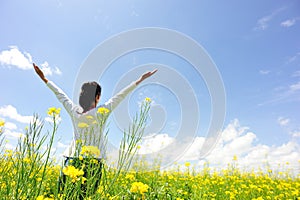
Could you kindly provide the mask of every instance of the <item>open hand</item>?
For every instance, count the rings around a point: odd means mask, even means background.
[[[144,73],[136,82],[137,85],[143,81],[151,76],[158,71],[157,70],[156,68],[155,70],[152,70],[154,71]]]
[[[44,75],[44,74],[37,65],[36,66],[34,62],[33,64],[33,68],[34,66],[35,71],[44,82],[47,83],[48,81],[48,80]]]

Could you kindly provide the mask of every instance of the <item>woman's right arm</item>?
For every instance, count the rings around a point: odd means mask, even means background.
[[[74,104],[68,96],[57,86],[51,81],[50,81],[47,79],[42,71],[38,66],[33,63],[33,66],[36,72],[39,76],[46,84],[54,93],[59,101],[61,102],[67,111],[71,116],[73,115],[74,111],[77,111],[78,113],[78,107],[74,105]]]
[[[37,65],[36,66],[34,62],[33,65],[33,66],[36,72],[43,81],[47,84],[48,83],[48,79],[44,76],[44,74]]]

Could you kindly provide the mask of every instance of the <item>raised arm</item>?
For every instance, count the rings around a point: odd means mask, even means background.
[[[33,65],[33,66],[36,72],[43,81],[47,84],[48,83],[48,79],[46,78],[44,74],[37,65],[36,66],[34,62]]]
[[[137,81],[136,79],[136,85],[140,84],[140,83],[151,76],[158,71],[157,70],[157,69],[154,70],[150,72],[147,72],[142,75],[141,76]]]
[[[129,93],[135,89],[137,85],[138,85],[146,79],[153,75],[153,74],[157,72],[157,69],[154,70],[150,72],[147,72],[140,76],[137,80],[133,82],[128,86],[115,95],[104,104],[104,106],[111,110],[115,109],[119,104]]]
[[[33,62],[33,66],[35,70],[35,71],[38,75],[46,84],[54,93],[59,101],[61,102],[68,113],[72,116],[73,116],[74,112],[78,110],[78,106],[76,106],[66,94],[57,86],[51,81],[48,80],[45,76],[41,69],[36,65]]]

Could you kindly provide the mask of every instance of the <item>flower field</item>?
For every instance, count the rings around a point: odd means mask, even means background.
[[[168,170],[160,170],[159,165],[153,166],[151,171],[144,160],[131,160],[130,168],[126,168],[126,161],[131,159],[130,155],[136,152],[138,140],[128,138],[124,140],[127,144],[133,141],[133,148],[127,147],[129,153],[121,156],[117,167],[109,167],[102,160],[101,177],[96,175],[86,176],[84,170],[91,170],[97,162],[92,156],[99,155],[99,149],[91,146],[83,146],[77,160],[89,161],[79,165],[70,165],[65,167],[57,164],[51,159],[51,150],[54,136],[57,130],[56,118],[60,110],[51,108],[48,113],[53,119],[53,130],[47,133],[43,133],[43,125],[36,119],[29,127],[15,150],[8,150],[4,148],[5,141],[1,135],[0,174],[0,199],[35,199],[39,200],[46,199],[150,199],[180,200],[185,199],[248,199],[253,200],[272,199],[288,199],[295,200],[300,199],[300,174],[293,174],[288,171],[278,171],[267,169],[244,171],[238,168],[238,160],[235,156],[226,169],[210,168],[208,162],[203,166],[194,166],[188,162],[181,164],[175,164],[173,168]],[[138,117],[135,124],[140,125],[145,122],[144,115]],[[0,133],[4,132],[5,122],[0,120]],[[63,173],[66,179],[62,186],[59,181]],[[96,181],[100,182],[94,191]],[[46,149],[41,148],[44,144],[48,145]],[[143,128],[139,126],[133,126]]]

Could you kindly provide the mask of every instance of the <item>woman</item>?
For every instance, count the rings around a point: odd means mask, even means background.
[[[36,66],[33,62],[33,66],[36,72],[39,76],[54,93],[59,101],[61,102],[66,110],[70,116],[72,120],[74,132],[73,135],[73,140],[71,144],[64,153],[64,157],[66,157],[65,165],[66,167],[70,162],[72,160],[78,161],[76,142],[81,140],[84,138],[85,142],[84,145],[87,146],[93,146],[97,147],[100,151],[98,157],[100,168],[101,170],[101,164],[100,159],[105,157],[105,141],[103,137],[102,132],[97,125],[90,123],[92,127],[91,126],[92,133],[89,134],[88,141],[78,125],[81,124],[89,124],[91,118],[97,118],[97,111],[100,107],[108,109],[111,113],[126,96],[132,91],[143,81],[151,76],[156,73],[157,69],[151,72],[147,72],[140,76],[140,78],[133,82],[125,88],[102,105],[98,106],[96,105],[99,103],[101,96],[101,87],[98,83],[94,82],[87,82],[82,85],[79,100],[79,106],[72,102],[72,100],[57,86],[51,81],[46,78],[44,74],[37,65]],[[95,183],[95,190],[99,184]],[[104,127],[100,127],[101,129]]]

